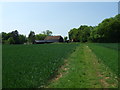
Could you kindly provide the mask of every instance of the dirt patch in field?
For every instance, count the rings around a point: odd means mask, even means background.
[[[63,65],[59,68],[58,73],[55,78],[54,77],[52,81],[54,81],[58,80],[66,73],[68,73],[66,71],[70,68],[66,67],[68,66],[67,60],[65,60],[64,63],[64,65]]]
[[[101,72],[97,72],[98,77],[102,78],[100,79],[99,80],[100,84],[101,82],[102,87],[106,88],[110,85],[106,82],[106,79],[109,79],[111,77],[106,77],[103,75],[99,73]]]
[[[60,67],[56,73],[58,74],[54,76],[56,77],[54,77],[49,81],[50,83],[54,82],[58,80],[64,75],[68,73],[68,68],[69,70],[67,60],[65,60],[63,65]],[[50,87],[44,86],[44,88],[48,88]]]

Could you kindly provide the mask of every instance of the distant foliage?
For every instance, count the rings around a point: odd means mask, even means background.
[[[47,35],[43,34],[36,34],[35,37],[36,40],[44,40]]]
[[[82,25],[78,28],[79,29],[74,28],[69,31],[69,39],[74,42],[87,42],[90,36],[90,32],[92,28],[93,30],[93,27],[92,26]]]
[[[94,27],[85,25],[82,25],[78,28],[74,28],[69,31],[69,37],[70,41],[77,42],[109,42],[113,43],[116,42],[120,42],[119,37],[120,39],[120,14],[119,14],[114,17],[103,20],[99,25]]]
[[[8,33],[4,32],[0,33],[1,36],[2,34],[2,38],[0,38],[0,42],[2,42],[2,44],[20,44],[29,43],[34,44],[35,40],[44,40],[46,36],[51,36],[52,35],[52,31],[48,30],[41,32],[43,33],[37,34],[35,36],[35,32],[34,31],[30,31],[29,35],[28,36],[27,38],[25,35],[19,34],[20,33],[16,30]]]
[[[29,43],[30,43],[34,44],[35,40],[35,35],[34,31],[30,31],[30,35],[29,33],[28,38]]]
[[[13,31],[8,33],[2,32],[2,43],[5,44],[22,44],[26,42],[27,40],[26,41],[26,36],[19,34],[17,30]]]
[[[52,31],[48,30],[41,32],[45,35],[50,36],[52,35]]]
[[[68,37],[66,35],[64,38],[65,43],[67,41]]]
[[[2,42],[2,33],[0,33],[0,45]]]
[[[13,37],[10,37],[8,40],[8,44],[15,44],[15,39],[14,41]]]
[[[105,19],[99,24],[97,25],[99,26],[92,26],[82,25],[78,28],[74,28],[72,29],[68,32],[69,36],[69,40],[73,42],[95,42],[106,43],[104,42],[113,43],[120,42],[120,14],[119,14],[114,17],[109,18]],[[50,36],[52,35],[52,31],[48,30],[44,31],[41,33],[35,35],[35,33],[36,32],[32,31],[31,30],[27,38],[26,36],[19,34],[20,33],[16,30],[8,33],[2,32],[2,43],[5,44],[23,44],[28,42],[32,44],[34,44],[35,40],[44,40],[46,36]],[[65,37],[64,39],[66,39]]]

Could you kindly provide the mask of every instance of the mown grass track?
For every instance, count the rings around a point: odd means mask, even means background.
[[[78,46],[75,52],[67,59],[67,63],[68,65],[63,67],[68,68],[66,69],[60,70],[60,73],[61,77],[56,77],[59,79],[56,79],[52,80],[48,86],[46,87],[49,88],[117,88],[118,86],[118,82],[116,77],[117,77],[111,69],[106,65],[102,62],[99,61],[99,59],[95,53],[90,49],[88,44],[80,44],[79,48]],[[95,47],[97,46],[93,46],[91,47]],[[97,50],[96,48],[95,50]],[[99,51],[100,53],[100,50]]]

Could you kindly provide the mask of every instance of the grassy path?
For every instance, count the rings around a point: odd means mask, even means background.
[[[75,52],[73,53],[72,54],[66,61],[65,59],[65,65],[62,66],[59,71],[59,74],[52,80],[51,81],[48,85],[47,88],[117,88],[117,81],[114,77],[116,76],[109,70],[111,69],[108,68],[103,64],[99,62],[97,57],[96,56],[86,44],[82,44],[78,47],[77,47]]]

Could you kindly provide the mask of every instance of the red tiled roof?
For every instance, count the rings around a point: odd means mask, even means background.
[[[59,39],[62,37],[60,36],[48,36],[43,40],[48,40]]]

